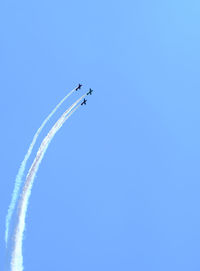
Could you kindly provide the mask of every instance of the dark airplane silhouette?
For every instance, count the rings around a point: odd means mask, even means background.
[[[85,106],[87,101],[84,97],[83,103],[82,101],[81,105],[85,104]]]
[[[90,88],[88,93],[86,94],[88,95],[92,95],[93,90]]]
[[[77,90],[81,89],[82,85],[80,83],[76,88],[75,90],[77,91]]]

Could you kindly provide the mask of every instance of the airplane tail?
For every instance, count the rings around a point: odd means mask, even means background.
[[[75,90],[75,88],[65,96],[61,101],[52,111],[44,121],[35,134],[30,145],[26,154],[23,161],[22,162],[16,177],[15,182],[14,189],[12,195],[11,201],[9,206],[6,218],[5,240],[6,246],[7,247],[9,232],[10,224],[12,216],[16,206],[16,202],[19,195],[20,189],[22,184],[22,180],[26,166],[26,164],[31,154],[36,141],[42,130],[46,124],[58,109],[70,95],[72,95]]]
[[[23,271],[23,261],[22,248],[23,236],[25,228],[25,221],[28,204],[34,180],[40,164],[49,145],[52,140],[56,134],[60,129],[68,118],[81,106],[76,104],[81,100],[79,98],[68,110],[67,109],[54,125],[42,142],[37,153],[35,158],[28,172],[24,186],[19,203],[18,212],[17,224],[16,224],[14,236],[13,241],[13,246],[11,258],[11,270],[18,270]]]

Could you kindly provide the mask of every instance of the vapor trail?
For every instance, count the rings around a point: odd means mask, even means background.
[[[8,211],[6,218],[6,222],[5,237],[6,246],[7,248],[8,241],[8,237],[9,233],[10,223],[14,210],[16,206],[17,199],[19,195],[20,189],[22,182],[22,178],[25,170],[26,164],[32,152],[32,150],[35,144],[38,137],[45,125],[49,120],[62,104],[76,89],[75,87],[74,89],[65,96],[61,101],[52,111],[45,120],[44,120],[42,124],[39,128],[34,136],[32,141],[26,154],[23,161],[22,162],[16,177],[15,182],[14,189],[12,195],[11,201],[9,206]]]
[[[25,227],[25,221],[28,204],[29,198],[31,194],[32,185],[40,164],[49,145],[51,141],[62,126],[65,122],[81,105],[77,105],[82,98],[86,96],[85,94],[73,104],[70,108],[66,110],[60,118],[54,125],[42,142],[34,160],[28,173],[26,179],[18,207],[18,216],[14,234],[13,247],[11,259],[11,271],[23,271],[23,260],[22,249],[23,235]]]

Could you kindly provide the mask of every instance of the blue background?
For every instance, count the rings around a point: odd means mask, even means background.
[[[5,247],[4,243],[5,219],[13,188],[16,174],[34,134],[46,116],[63,97],[80,82],[85,86],[80,93],[75,93],[62,107],[48,124],[41,135],[27,168],[29,168],[41,141],[51,127],[66,108],[90,87],[95,90],[94,95],[89,97],[87,106],[81,108],[70,118],[59,132],[49,147],[37,175],[30,200],[24,244],[24,260],[25,270],[56,270],[85,271],[96,270],[157,271],[200,270],[200,172],[199,168],[200,158],[200,108],[199,104],[200,94],[200,50],[200,6],[199,1],[170,0],[166,1],[147,0],[123,1],[69,1],[59,0],[55,1],[43,0],[25,1],[1,0],[0,7],[0,109],[1,122],[0,147],[1,151],[0,222],[0,270],[4,265]]]

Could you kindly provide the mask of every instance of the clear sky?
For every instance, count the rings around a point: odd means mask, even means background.
[[[29,205],[24,245],[24,260],[25,270],[32,271],[54,270],[87,271],[134,271],[173,271],[200,271],[200,151],[200,108],[199,104],[200,96],[200,3],[196,0],[175,0],[161,1],[155,0],[93,1],[37,0],[26,1],[0,0],[0,110],[1,122],[0,147],[1,151],[0,218],[0,270],[3,270],[5,250],[4,239],[5,219],[13,188],[16,174],[34,134],[44,119],[57,103],[73,88],[80,82],[85,86],[80,93],[75,93],[62,107],[48,124],[42,134],[28,164],[29,168],[41,141],[51,127],[66,108],[90,87],[94,89],[94,95],[88,98],[88,105],[80,108],[66,123],[53,140],[38,171]]]

